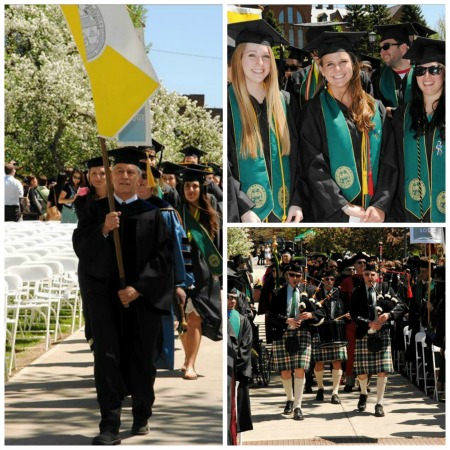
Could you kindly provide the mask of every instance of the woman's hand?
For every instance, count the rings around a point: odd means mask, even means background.
[[[255,213],[251,210],[249,210],[241,216],[241,222],[244,223],[261,223],[261,221],[257,214]]]
[[[385,213],[381,209],[371,206],[367,208],[367,209],[362,220],[364,222],[368,222],[379,223],[384,222],[385,218]]]
[[[302,221],[303,219],[303,215],[302,208],[298,206],[290,206],[288,213],[287,221],[285,222],[289,223],[293,222],[294,223],[298,223]]]
[[[286,322],[291,328],[295,328],[295,329],[299,327],[301,323],[302,322],[294,318],[288,318],[286,321]]]
[[[350,217],[356,217],[362,219],[364,218],[365,212],[364,208],[360,206],[354,205],[350,203],[348,203],[343,209],[342,207],[343,212]]]

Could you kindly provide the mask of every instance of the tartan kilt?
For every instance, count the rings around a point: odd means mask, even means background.
[[[377,352],[370,352],[367,348],[367,335],[360,339],[356,339],[354,366],[354,371],[356,375],[365,374],[375,374],[383,372],[390,373],[394,371],[392,359],[390,334],[388,330],[382,330],[380,333],[382,344],[381,350]]]
[[[347,345],[335,345],[327,347],[319,347],[321,341],[317,332],[312,339],[312,348],[313,358],[315,362],[330,362],[338,360],[345,361],[347,360]]]
[[[273,347],[274,369],[279,371],[286,370],[292,370],[302,368],[308,370],[310,366],[312,350],[311,345],[311,333],[307,330],[302,330],[297,332],[297,337],[299,344],[299,350],[296,354],[290,355],[285,349],[285,343],[288,336],[292,336],[296,330],[286,330],[281,339],[273,342]]]

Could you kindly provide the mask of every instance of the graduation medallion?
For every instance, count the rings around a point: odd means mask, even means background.
[[[248,189],[246,193],[250,200],[255,203],[256,208],[260,208],[263,207],[267,200],[267,194],[263,186],[259,184],[252,184]]]
[[[436,204],[437,208],[440,213],[445,214],[445,191],[443,191],[439,193],[436,200]]]
[[[80,5],[79,8],[83,36],[86,52],[87,61],[91,61],[97,58],[102,52],[105,46],[106,34],[105,24],[100,9],[94,5]]]
[[[288,205],[289,203],[289,192],[286,186],[283,186],[279,189],[278,194],[278,200],[280,206],[281,204],[282,208],[284,204]]]
[[[411,198],[416,201],[419,201],[424,198],[426,190],[425,183],[421,180],[419,178],[415,178],[410,181],[410,182],[408,186],[408,191]]]
[[[218,267],[220,264],[220,260],[217,255],[213,254],[211,254],[208,258],[208,260],[209,264],[213,267]]]
[[[347,189],[351,187],[353,185],[354,181],[354,175],[350,167],[346,166],[341,166],[336,169],[335,174],[335,180],[339,187],[343,189]]]

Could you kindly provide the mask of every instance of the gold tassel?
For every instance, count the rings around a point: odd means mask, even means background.
[[[363,207],[365,203],[365,198],[368,194],[368,175],[367,164],[366,143],[366,133],[362,133],[362,144],[361,148],[362,152],[362,187],[363,203]]]
[[[151,188],[155,188],[157,185],[151,169],[150,163],[150,159],[148,157],[147,160],[146,165],[147,183],[147,187]]]

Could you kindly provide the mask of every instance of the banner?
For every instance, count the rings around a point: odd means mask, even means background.
[[[146,104],[132,119],[118,135],[118,142],[120,146],[144,146],[152,144],[151,135],[150,108],[149,102],[146,102]]]
[[[262,11],[257,8],[249,8],[241,7],[233,5],[229,5],[227,11],[227,21],[229,24],[238,22],[255,20],[262,19]]]
[[[309,235],[314,235],[316,234],[314,230],[308,230],[300,235],[299,235],[294,238],[294,241],[299,241],[308,236]]]
[[[159,82],[156,74],[147,56],[144,45],[140,40],[134,27],[125,5],[60,5],[68,24],[89,77],[91,86],[95,109],[99,136],[106,138],[113,138],[126,126],[141,109],[159,87]]]
[[[443,228],[439,227],[432,227],[434,228],[426,227],[417,227],[413,228],[410,228],[410,244],[444,244],[444,235]]]

